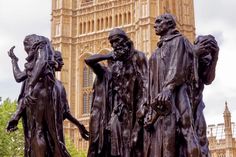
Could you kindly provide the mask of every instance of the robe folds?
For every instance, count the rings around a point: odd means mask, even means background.
[[[179,133],[183,134],[184,138],[190,137],[193,138],[193,144],[186,143],[190,145],[187,149],[191,150],[196,148],[196,144],[194,135],[184,135],[188,132],[194,134],[192,126],[192,114],[190,102],[188,94],[188,83],[190,82],[190,78],[192,61],[192,46],[190,42],[176,30],[173,30],[170,35],[162,36],[157,48],[149,60],[149,105],[154,101],[158,94],[167,89],[172,91],[171,101],[171,105],[170,107],[171,111],[169,115],[159,117],[154,124],[154,131],[145,131],[144,140],[145,144],[144,149],[144,157],[152,157],[156,156],[161,157],[176,157],[178,153],[178,141],[176,142],[177,137]],[[158,114],[153,110],[151,109],[152,114]]]
[[[89,65],[93,70],[97,76],[93,88],[93,95],[90,118],[90,140],[88,153],[88,157],[97,157],[120,156],[118,157],[142,156],[143,147],[142,142],[142,130],[141,125],[137,124],[136,117],[136,113],[142,105],[146,104],[147,100],[147,88],[148,84],[147,77],[147,61],[144,53],[132,49],[131,54],[125,61],[112,61],[107,68],[98,63]],[[131,145],[132,135],[135,131],[139,142],[134,146]]]
[[[111,79],[111,73],[109,69],[97,63],[93,66],[91,66],[91,67],[97,75],[97,76],[94,82],[93,89],[93,95],[90,113],[89,131],[90,133],[89,144],[88,157],[108,157],[110,153],[106,150],[110,148],[109,147],[108,135],[106,129],[112,110],[112,105],[109,98],[109,87]],[[95,69],[98,69],[99,72],[96,72]]]

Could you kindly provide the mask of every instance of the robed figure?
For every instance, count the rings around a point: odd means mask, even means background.
[[[194,54],[193,71],[192,75],[194,79],[190,87],[190,92],[191,104],[193,112],[194,125],[194,129],[196,133],[201,153],[201,157],[210,157],[209,147],[209,143],[207,137],[207,127],[205,119],[203,112],[205,105],[203,101],[203,94],[204,86],[210,84],[214,81],[215,77],[215,72],[218,58],[219,48],[217,42],[213,36],[211,35],[200,35],[202,36],[198,36],[194,43]]]
[[[145,123],[146,132],[145,130],[144,151],[145,157],[152,157],[156,156],[161,157],[178,157],[178,145],[182,145],[186,146],[188,157],[198,157],[199,153],[199,148],[193,128],[192,111],[187,89],[188,82],[191,71],[192,59],[192,44],[175,28],[176,24],[173,16],[169,14],[165,14],[157,17],[154,26],[156,34],[160,36],[160,41],[157,45],[157,48],[149,60],[149,101],[150,109],[146,116]],[[177,140],[179,136],[181,140]]]
[[[22,116],[23,120],[23,123],[25,139],[25,156],[28,157],[51,156],[70,156],[68,152],[63,148],[63,144],[59,141],[57,132],[55,128],[56,128],[55,116],[54,117],[52,94],[52,89],[54,85],[55,78],[54,73],[54,66],[57,64],[54,60],[54,56],[52,47],[50,41],[44,37],[33,34],[25,37],[24,42],[24,46],[27,56],[25,66],[25,70],[21,71],[17,64],[18,58],[14,56],[13,50],[14,46],[9,52],[9,56],[12,58],[13,72],[14,76],[17,82],[23,82],[21,90],[18,101],[17,111],[9,122],[7,129],[10,131],[16,129],[18,121]]]
[[[119,157],[142,156],[143,145],[142,136],[142,128],[137,119],[136,114],[141,107],[146,104],[147,98],[146,96],[147,92],[147,61],[145,55],[141,52],[134,49],[133,43],[122,29],[114,28],[109,34],[109,40],[113,49],[113,51],[106,55],[93,55],[85,60],[87,64],[91,67],[97,76],[94,86],[94,95],[91,109],[90,130],[90,144],[88,154],[89,157],[94,156],[110,156]],[[103,67],[99,61],[108,60],[108,66]]]

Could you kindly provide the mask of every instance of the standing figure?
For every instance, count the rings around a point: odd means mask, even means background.
[[[143,156],[142,151],[143,145],[143,141],[142,137],[143,133],[142,129],[138,123],[138,119],[141,117],[137,117],[138,113],[147,102],[147,88],[148,84],[147,73],[147,60],[143,52],[138,51],[134,49],[133,43],[122,29],[116,28],[110,31],[109,38],[108,38],[114,51],[115,57],[116,55],[115,61],[111,63],[112,79],[112,103],[113,109],[110,121],[109,122],[108,130],[110,131],[111,137],[111,155],[114,156],[124,157],[137,156]]]
[[[103,145],[100,145],[104,140],[104,132],[109,136],[108,140],[109,144],[106,150],[110,156],[119,157],[142,156],[142,130],[137,121],[136,113],[146,103],[147,99],[146,95],[147,93],[147,62],[144,53],[134,50],[133,43],[122,29],[114,28],[110,33],[108,38],[114,51],[107,55],[94,55],[85,60],[88,65],[93,69],[97,77],[94,87],[94,96],[91,111],[91,118],[90,125],[94,126],[90,131],[90,136],[91,140],[89,152],[98,148],[95,147],[101,148],[98,150],[101,152]],[[98,62],[104,60],[109,60],[108,69],[101,66]],[[98,137],[99,145],[94,144],[95,141]],[[95,130],[96,129],[98,130],[93,134],[91,130]],[[95,111],[99,112],[95,118]],[[100,123],[96,123],[97,120]],[[132,137],[135,140],[131,140]]]
[[[191,101],[193,111],[194,123],[194,127],[200,147],[201,153],[201,157],[209,157],[209,150],[208,145],[209,145],[206,133],[207,129],[206,122],[203,114],[203,110],[205,106],[204,102],[203,101],[203,96],[202,94],[204,89],[204,85],[208,85],[211,84],[215,77],[215,70],[218,58],[218,54],[219,50],[217,42],[213,36],[211,35],[207,35],[203,36],[198,36],[194,43],[194,64],[193,68],[194,68],[193,72],[194,78],[194,82],[192,82],[190,91]]]
[[[55,82],[54,88],[53,89],[54,107],[56,122],[56,126],[58,133],[58,134],[60,137],[60,142],[61,140],[64,144],[63,122],[66,118],[67,119],[71,122],[78,127],[79,130],[82,137],[86,140],[90,139],[89,138],[89,133],[86,129],[83,124],[82,124],[74,117],[73,116],[70,111],[66,93],[66,91],[61,81],[60,81],[56,79]],[[60,51],[54,51],[54,58],[57,64],[56,68],[55,66],[55,71],[61,71],[62,68],[64,64],[62,56]]]
[[[189,79],[191,73],[192,57],[192,45],[187,39],[176,30],[176,23],[173,16],[170,14],[164,14],[157,17],[155,23],[154,27],[157,35],[160,36],[160,40],[157,45],[158,47],[152,55],[149,61],[149,103],[151,107],[146,116],[145,125],[146,129],[145,134],[145,138],[144,157],[152,157],[156,156],[161,157],[177,157],[179,153],[178,145],[182,145],[186,146],[187,154],[188,157],[199,157],[199,148],[193,127],[192,112],[190,101],[187,90]],[[179,135],[182,140],[176,140]]]
[[[22,115],[23,121],[25,140],[25,157],[49,157],[53,156],[58,157],[68,157],[70,156],[64,146],[63,142],[60,141],[56,126],[55,110],[53,108],[53,100],[52,93],[55,81],[54,70],[56,63],[54,60],[54,56],[51,44],[47,38],[33,34],[25,37],[24,44],[25,50],[28,55],[26,59],[25,69],[23,72],[19,69],[16,58],[13,52],[13,48],[9,51],[9,55],[13,60],[13,71],[16,81],[20,82],[23,81],[22,89],[18,100],[18,104],[17,111],[15,115],[10,121],[7,128],[10,131],[15,129],[19,119]]]
[[[112,104],[109,100],[110,92],[111,76],[111,72],[109,68],[99,63],[100,61],[109,60],[109,61],[113,59],[113,55],[114,54],[110,53],[106,55],[98,54],[92,55],[92,56],[85,59],[85,63],[91,68],[96,75],[96,78],[94,82],[93,89],[93,96],[91,108],[89,127],[89,131],[90,135],[89,142],[88,157],[109,157],[110,155],[110,148],[109,137],[108,133],[106,129],[108,125],[108,122],[111,116],[112,108]]]

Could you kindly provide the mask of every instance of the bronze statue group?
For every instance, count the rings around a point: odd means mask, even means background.
[[[95,54],[85,59],[85,63],[92,69],[96,76],[94,83],[89,126],[89,133],[81,123],[70,114],[68,103],[65,90],[61,82],[55,78],[55,71],[60,71],[64,63],[60,52],[54,51],[48,39],[37,35],[30,35],[25,38],[24,44],[27,55],[24,72],[20,70],[17,63],[18,59],[13,52],[14,46],[8,53],[12,60],[14,78],[19,82],[23,82],[18,102],[17,111],[7,125],[7,131],[14,131],[17,127],[18,121],[22,116],[25,139],[25,157],[66,157],[70,156],[65,146],[63,131],[63,120],[67,118],[79,128],[82,137],[89,141],[88,157],[210,157],[206,133],[206,124],[203,113],[204,105],[202,97],[204,86],[209,84],[215,79],[215,71],[219,49],[216,40],[212,35],[198,36],[193,45],[176,28],[176,22],[172,14],[163,14],[156,18],[154,26],[156,35],[161,37],[156,48],[148,61],[143,52],[136,50],[132,41],[122,29],[116,27],[110,31],[108,39],[114,51],[107,54]],[[106,66],[99,62],[107,60]]]

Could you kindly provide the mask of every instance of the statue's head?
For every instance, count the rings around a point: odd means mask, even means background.
[[[40,43],[44,42],[45,44],[49,45],[50,49],[52,49],[49,39],[43,36],[41,36],[34,34],[29,34],[31,35],[27,35],[24,40],[23,42],[25,51],[26,51],[28,55],[29,53],[29,52],[35,49],[36,49],[39,44]]]
[[[113,48],[115,55],[118,61],[119,60],[123,60],[128,56],[130,55],[131,49],[133,45],[132,41],[131,41],[127,35],[122,29],[118,28],[115,28],[110,31],[109,36],[108,38],[112,48]]]
[[[61,52],[59,51],[54,51],[54,58],[57,64],[56,68],[55,66],[55,71],[61,71],[62,68],[64,64]]]
[[[205,52],[200,53],[202,54],[205,54],[206,55],[210,53],[214,53],[214,52],[219,50],[218,47],[217,41],[216,41],[214,36],[210,35],[201,35],[199,36],[198,36],[194,42],[195,47],[196,46],[200,45],[204,45],[205,47],[205,48],[201,50]]]
[[[23,42],[25,51],[28,53],[29,53],[33,46],[35,44],[41,41],[42,41],[42,37],[35,34],[31,34],[31,35],[26,36]]]
[[[166,35],[166,34],[168,31],[176,28],[176,22],[174,17],[172,17],[174,16],[168,13],[165,14],[163,14],[157,17],[155,21],[154,27],[155,29],[156,35],[160,35],[161,36]]]

